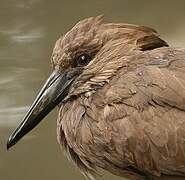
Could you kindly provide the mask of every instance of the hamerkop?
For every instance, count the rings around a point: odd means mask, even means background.
[[[31,130],[53,109],[59,105],[59,114],[57,124],[57,133],[58,141],[66,153],[69,158],[87,178],[92,179],[97,172],[97,168],[102,168],[114,174],[135,180],[144,179],[162,179],[167,177],[167,179],[185,179],[185,49],[170,48],[167,43],[160,38],[155,30],[147,27],[118,23],[104,23],[101,16],[89,18],[79,22],[65,35],[56,42],[51,59],[53,70],[52,74],[46,82],[33,104],[28,111],[23,120],[11,136],[8,141],[7,147],[9,148],[15,144],[27,133]]]

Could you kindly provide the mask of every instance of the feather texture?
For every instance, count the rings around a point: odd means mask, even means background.
[[[52,61],[54,67],[58,66],[62,69],[69,68],[69,65],[76,53],[83,51],[90,51],[94,53],[93,59],[74,82],[68,95],[65,101],[60,107],[57,130],[58,138],[59,143],[63,146],[68,155],[86,177],[92,180],[98,166],[115,174],[126,177],[134,180],[139,179],[164,179],[165,177],[172,178],[185,178],[185,68],[185,49],[176,49],[169,47],[166,42],[159,38],[158,34],[153,30],[149,28],[126,24],[104,24],[101,16],[80,21],[76,26],[57,42],[53,52]]]

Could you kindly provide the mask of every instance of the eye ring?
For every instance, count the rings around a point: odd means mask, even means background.
[[[91,60],[91,56],[88,54],[86,53],[84,53],[79,56],[78,57],[76,60],[76,66],[86,66]]]

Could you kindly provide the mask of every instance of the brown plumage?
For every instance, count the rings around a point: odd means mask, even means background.
[[[61,72],[71,72],[70,76],[75,76],[67,93],[59,105],[59,114],[57,124],[57,134],[58,140],[67,155],[87,178],[92,179],[96,172],[97,168],[102,168],[114,174],[135,180],[146,179],[185,179],[185,67],[185,49],[177,49],[169,47],[166,42],[159,37],[156,31],[150,28],[127,24],[103,23],[101,16],[85,19],[77,24],[64,36],[59,39],[54,48],[51,60],[54,69]],[[84,53],[90,57],[91,61],[79,64],[79,59]]]

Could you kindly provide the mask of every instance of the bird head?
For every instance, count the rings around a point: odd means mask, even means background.
[[[167,46],[165,42],[159,38],[155,30],[145,27],[127,24],[111,23],[103,23],[103,16],[99,16],[95,17],[92,17],[79,22],[67,33],[58,40],[55,45],[51,58],[51,60],[53,71],[23,119],[16,129],[10,137],[7,144],[7,148],[9,148],[15,144],[26,134],[30,131],[53,109],[58,105],[67,101],[71,98],[76,96],[77,97],[83,94],[87,96],[91,96],[94,93],[106,83],[108,83],[110,80],[119,69],[128,65],[129,57],[134,54],[136,55],[144,51],[153,49],[158,47]]]

